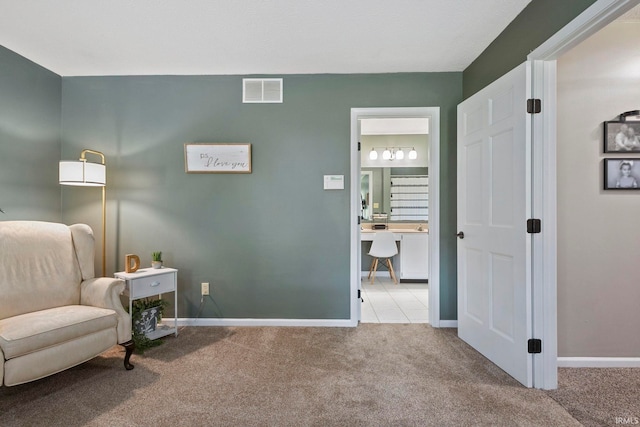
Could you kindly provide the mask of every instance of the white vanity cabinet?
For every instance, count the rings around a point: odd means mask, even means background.
[[[400,264],[401,266],[400,279],[421,280],[427,280],[429,271],[428,258],[428,233],[402,233],[401,237]]]
[[[397,277],[401,280],[409,280],[428,281],[429,266],[428,261],[429,255],[429,234],[425,231],[419,231],[396,228],[397,229],[390,229],[394,234],[396,242],[398,242],[399,251],[398,255],[394,257],[393,266]],[[363,261],[361,265],[362,275],[367,276],[371,258],[366,256],[370,247],[370,243],[373,239],[376,231],[368,229],[361,231],[361,241],[367,243],[362,246]]]

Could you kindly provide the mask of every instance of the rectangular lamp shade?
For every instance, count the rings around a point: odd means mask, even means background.
[[[59,161],[59,182],[61,185],[84,186],[106,186],[106,168],[105,164],[91,163],[84,161]]]

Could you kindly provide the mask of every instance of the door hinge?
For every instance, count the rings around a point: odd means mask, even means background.
[[[360,151],[361,151],[361,142],[358,142],[357,150]]]
[[[357,297],[361,302],[365,302],[364,301],[361,295],[361,291],[362,290],[358,289]]]
[[[527,99],[527,113],[532,114],[542,113],[541,112],[541,100],[539,99]]]
[[[539,219],[528,219],[527,222],[527,233],[532,234],[542,233],[541,232],[541,220]]]
[[[361,217],[359,214],[358,218],[358,222],[357,222],[359,226],[361,223]]]
[[[529,339],[528,342],[528,353],[533,354],[537,354],[542,352],[542,343],[540,339]]]

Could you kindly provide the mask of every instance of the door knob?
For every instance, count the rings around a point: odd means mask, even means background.
[[[460,239],[464,239],[464,232],[461,231],[457,233],[456,236]]]

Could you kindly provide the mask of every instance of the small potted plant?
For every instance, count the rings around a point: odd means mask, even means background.
[[[162,252],[160,251],[154,251],[156,252],[152,252],[152,267],[156,269],[162,268],[163,263],[162,258]]]

